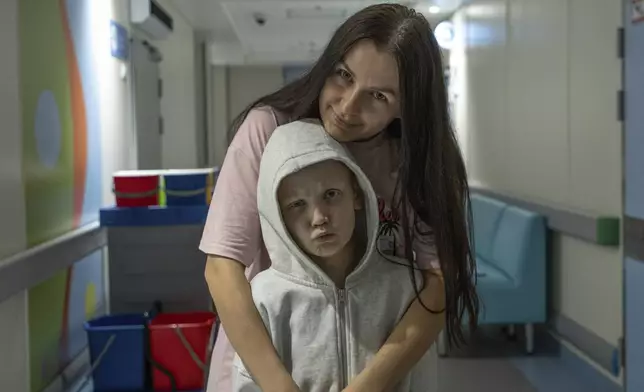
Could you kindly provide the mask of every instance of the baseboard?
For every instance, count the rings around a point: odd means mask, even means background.
[[[562,392],[585,391],[622,392],[622,380],[613,376],[587,356],[583,352],[551,330],[538,337],[538,347],[541,351],[532,356],[515,356],[508,359],[518,369],[537,392]]]
[[[79,382],[82,378],[90,369],[90,359],[89,350],[86,348],[77,356],[71,362],[56,379],[47,386],[42,392],[72,392],[76,389],[72,388],[80,383]]]
[[[596,386],[596,390],[606,392],[622,392],[621,380],[594,362],[592,358],[588,357],[585,353],[578,349],[572,344],[559,337],[555,337],[560,343],[560,357],[565,367],[576,374],[582,377],[592,385]]]
[[[595,363],[614,376],[619,376],[620,369],[619,358],[619,349],[610,343],[564,315],[556,314],[552,319],[551,327],[557,335],[577,348]]]

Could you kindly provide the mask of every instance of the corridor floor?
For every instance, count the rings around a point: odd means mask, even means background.
[[[535,340],[535,354],[525,355],[520,329],[516,340],[511,340],[497,327],[489,328],[483,327],[468,347],[451,351],[447,357],[441,359],[439,371],[439,392],[613,392],[621,390],[610,381],[597,382],[577,366],[571,366],[571,360],[567,359],[552,336],[545,331],[538,331]]]
[[[536,352],[529,356],[523,353],[523,343],[520,338],[515,341],[509,339],[497,328],[492,329],[483,329],[472,341],[468,347],[452,350],[447,357],[441,359],[439,363],[439,392],[612,392],[621,390],[609,382],[603,383],[591,382],[587,376],[568,364],[561,357],[559,347],[547,333],[537,333],[535,344]],[[93,387],[89,384],[79,392],[93,392]]]

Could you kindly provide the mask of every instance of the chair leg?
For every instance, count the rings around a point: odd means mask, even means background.
[[[515,324],[507,324],[509,325],[503,327],[503,331],[506,336],[507,339],[512,341],[516,340],[517,336],[516,335],[516,329]]]
[[[527,323],[529,324],[525,324],[525,332],[526,348],[526,352],[531,355],[534,351],[534,325],[531,323]]]
[[[439,356],[444,357],[447,355],[447,347],[445,333],[444,331],[441,331],[438,338],[438,345],[437,349],[438,353]]]
[[[515,324],[509,324],[507,327],[507,333],[509,337],[513,337],[516,335],[516,331]]]

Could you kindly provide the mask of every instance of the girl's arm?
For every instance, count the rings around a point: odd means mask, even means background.
[[[205,272],[205,277],[211,294],[215,302],[218,315],[230,341],[258,385],[265,392],[299,392],[298,388],[280,360],[253,301],[250,286],[244,274],[245,266],[238,261],[214,256],[208,256]]]
[[[412,304],[389,337],[373,359],[367,366],[350,384],[343,392],[375,392],[388,391],[395,387],[412,369],[436,340],[445,323],[444,313],[437,314],[431,313],[416,299]],[[423,273],[426,284],[419,296],[422,300],[424,305],[433,310],[442,310],[445,306],[444,283],[439,271],[431,271],[427,270]]]

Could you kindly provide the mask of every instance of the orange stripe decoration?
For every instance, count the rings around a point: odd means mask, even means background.
[[[66,54],[68,65],[73,126],[74,180],[73,205],[73,217],[74,227],[77,228],[80,224],[83,208],[87,167],[87,118],[82,85],[82,81],[78,64],[76,60],[76,55],[65,0],[59,0],[60,7],[66,46]]]

